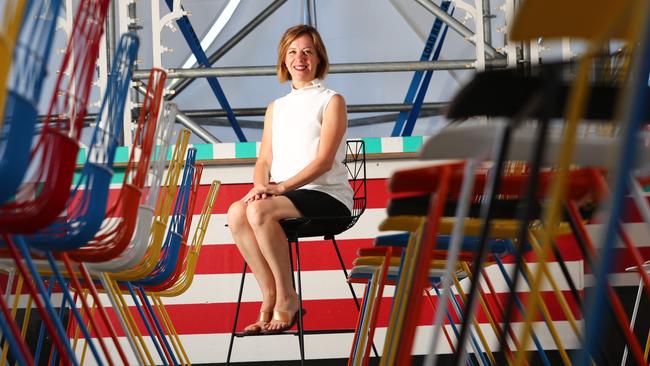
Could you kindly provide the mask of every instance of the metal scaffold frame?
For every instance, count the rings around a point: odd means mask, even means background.
[[[189,14],[183,8],[180,0],[165,0],[170,10],[161,16],[160,1],[151,1],[151,30],[153,66],[165,69],[170,80],[165,91],[167,101],[174,99],[197,78],[206,78],[219,102],[221,109],[183,111],[177,115],[176,121],[193,131],[200,138],[209,143],[221,142],[202,126],[223,126],[225,122],[232,127],[240,141],[247,140],[240,127],[262,128],[259,121],[238,121],[237,116],[263,116],[265,108],[231,108],[225,92],[221,88],[217,79],[223,77],[268,76],[275,75],[275,65],[236,67],[218,67],[212,66],[238,44],[286,2],[286,0],[274,0],[214,52],[207,56],[203,50],[211,45],[199,40],[188,18]],[[388,62],[336,63],[330,65],[329,73],[349,73],[424,72],[464,70],[483,70],[487,68],[516,67],[523,59],[537,60],[540,52],[538,41],[522,46],[506,40],[504,47],[496,48],[492,45],[491,5],[489,0],[450,0],[451,7],[463,11],[466,17],[462,22],[433,0],[411,0],[416,4],[434,15],[438,21],[454,31],[475,46],[475,58],[450,60],[424,58],[419,61]],[[350,120],[350,126],[354,126],[393,121],[413,113],[410,119],[414,122],[419,117],[439,115],[447,103],[423,103],[423,96],[429,86],[427,82],[420,85],[422,97],[400,103],[353,105],[348,106],[348,113],[394,112],[390,114]],[[101,54],[106,61],[114,52],[115,32],[123,33],[129,30],[144,31],[135,13],[136,0],[117,2],[108,17],[105,47]],[[162,54],[171,50],[162,43],[161,32],[165,27],[180,28],[189,47],[198,61],[193,67],[185,68],[166,67],[162,63]],[[131,145],[132,111],[138,107],[138,91],[141,95],[146,90],[142,80],[150,73],[149,69],[134,70],[134,91],[125,111],[124,145]],[[316,0],[303,0],[300,5],[304,23],[316,25]],[[512,20],[517,0],[505,0],[499,10],[504,12],[506,25]],[[473,23],[474,32],[465,24],[469,18]],[[240,1],[233,0],[230,16]],[[563,53],[570,52],[568,41],[563,46]],[[396,8],[401,0],[389,0]],[[403,135],[408,135],[414,126],[409,126]],[[442,46],[444,35],[439,41],[438,48]],[[213,33],[211,40],[217,37]]]

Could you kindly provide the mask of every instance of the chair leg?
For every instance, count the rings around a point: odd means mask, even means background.
[[[348,279],[348,273],[341,255],[337,244],[334,238],[332,236],[331,241],[332,243],[336,252],[339,262],[341,268],[344,273],[346,280]],[[348,286],[355,302],[356,308],[357,306],[357,310],[360,310],[360,304],[353,287],[351,283],[348,282]]]
[[[295,291],[296,288],[296,284],[294,276],[294,265],[292,249],[292,241],[288,241],[288,247],[290,266],[291,274],[292,286]]]
[[[358,311],[360,311],[360,304],[353,287],[351,283],[347,281],[348,277],[349,279],[348,273],[341,255],[338,246],[334,237],[332,237],[331,240],[337,255],[341,268],[344,273],[346,280],[347,284],[353,297],[356,306]],[[375,357],[379,357],[378,352],[373,342],[371,346]]]
[[[299,305],[298,330],[299,342],[301,361],[301,365],[304,365],[305,358],[304,345],[303,313],[302,293],[301,280],[301,270],[300,259],[299,244],[298,240],[295,241],[296,257],[297,283],[298,287]]]
[[[244,261],[239,292],[238,297],[236,309],[231,335],[228,352],[227,356],[226,365],[230,365],[230,361],[232,352],[238,319],[238,315],[239,315],[243,290],[247,267],[247,263]]]

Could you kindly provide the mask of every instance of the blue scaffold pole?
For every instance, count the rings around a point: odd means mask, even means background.
[[[405,126],[402,132],[402,136],[411,136],[414,128],[427,92],[433,74],[433,70],[426,71],[413,106],[410,112]],[[438,60],[449,26],[445,26],[439,42],[436,47],[432,60]],[[453,15],[453,8],[451,12]]]
[[[437,40],[440,33],[443,23],[440,19],[436,18],[433,25],[426,42],[419,61],[428,61],[432,54]],[[414,74],[405,98],[403,103],[408,104],[412,103],[415,97],[422,80],[425,71],[416,71]],[[394,137],[400,136],[404,127],[404,125],[409,115],[409,111],[401,111],[399,114],[391,135]],[[440,8],[447,12],[450,5],[450,1],[443,1]],[[444,41],[444,35],[440,42]],[[436,55],[433,60],[437,60]]]
[[[184,16],[176,21],[176,22],[193,54],[200,66],[208,68],[211,67],[208,57],[202,48],[199,40],[187,16]],[[246,142],[247,140],[242,130],[222,89],[216,77],[207,77],[206,79],[222,108],[226,111],[228,120],[232,127],[240,142]],[[170,10],[173,10],[173,0],[166,0],[166,4]]]

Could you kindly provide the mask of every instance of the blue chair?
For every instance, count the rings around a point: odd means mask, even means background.
[[[30,254],[26,243],[20,235],[12,239],[11,234],[28,234],[49,225],[65,207],[70,190],[83,122],[105,18],[108,10],[109,0],[100,0],[91,2],[81,2],[76,13],[77,15],[66,51],[63,57],[61,69],[67,69],[70,65],[72,71],[69,78],[62,73],[58,74],[48,113],[36,142],[30,153],[30,165],[27,169],[30,173],[29,182],[21,183],[9,199],[0,206],[0,232],[22,276],[26,278],[32,277],[33,281],[26,281],[30,293],[52,337],[54,343],[61,352],[62,363],[78,365],[66,336],[65,331],[50,302],[39,274],[29,260],[23,262],[23,258],[29,259]],[[40,81],[30,84],[32,77],[28,74],[27,78],[22,79],[26,86],[41,88]],[[53,35],[35,31],[33,35],[44,34],[47,38]],[[30,95],[36,95],[40,92],[36,90]],[[30,10],[39,8],[33,4]],[[42,54],[46,57],[50,52]]]
[[[185,222],[188,215],[192,215],[192,213],[187,211],[190,199],[190,194],[194,185],[199,183],[195,171],[196,148],[190,148],[188,150],[185,168],[177,196],[173,212],[165,240],[163,245],[160,259],[151,273],[146,277],[139,280],[129,281],[134,285],[154,286],[162,283],[170,277],[176,267],[179,255],[182,238],[185,228]]]
[[[182,178],[176,197],[173,213],[161,251],[160,259],[152,271],[144,278],[131,281],[121,281],[121,286],[126,288],[132,297],[141,318],[162,361],[166,365],[165,359],[171,364],[178,365],[177,358],[165,336],[160,323],[147,298],[145,291],[141,286],[148,285],[155,285],[163,282],[170,277],[175,269],[180,250],[186,217],[193,214],[188,211],[190,196],[193,186],[199,183],[199,179],[195,179],[195,174],[196,149],[191,147],[188,151]],[[134,286],[140,286],[138,294],[135,290]]]
[[[25,12],[24,19],[17,45],[14,50],[10,88],[6,99],[4,115],[4,122],[0,136],[0,177],[0,205],[14,196],[23,179],[29,163],[31,145],[37,117],[37,107],[40,100],[43,81],[47,75],[46,69],[49,59],[56,22],[61,4],[61,0],[46,1],[42,0],[36,0],[31,2]],[[40,17],[39,14],[50,14],[50,17]]]
[[[133,68],[137,55],[139,40],[135,34],[127,33],[121,37],[113,61],[106,91],[95,122],[95,126],[87,152],[86,161],[81,171],[78,181],[70,193],[65,216],[61,216],[46,228],[28,236],[30,245],[39,249],[60,251],[76,249],[85,244],[93,238],[103,222],[106,210],[109,188],[113,172],[114,157],[122,131],[125,101],[128,94]]]

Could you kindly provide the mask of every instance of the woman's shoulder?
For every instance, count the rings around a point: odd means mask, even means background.
[[[344,97],[339,92],[329,89],[327,89],[325,93],[324,103],[326,107],[330,105],[338,105],[345,106],[346,103]]]

